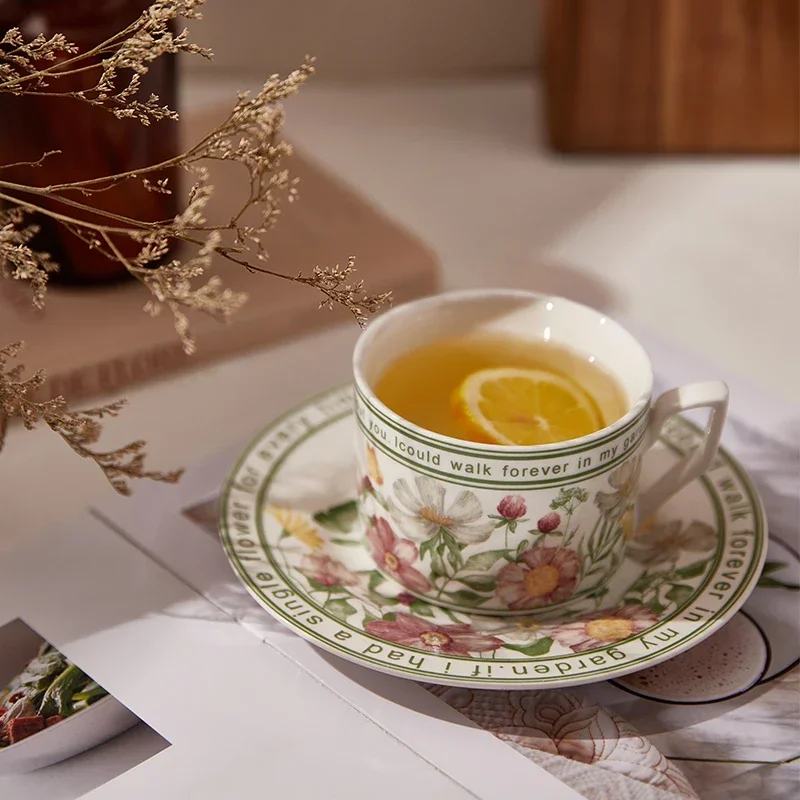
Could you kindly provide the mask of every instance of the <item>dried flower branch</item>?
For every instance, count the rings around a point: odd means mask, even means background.
[[[8,210],[0,210],[0,277],[28,281],[31,285],[33,294],[32,301],[36,308],[43,308],[48,274],[57,269],[57,265],[53,262],[48,253],[35,251],[28,244],[38,231],[38,226],[33,224],[25,224],[25,210],[18,208],[12,208]]]
[[[241,92],[226,119],[188,150],[162,162],[122,173],[44,187],[0,180],[0,202],[9,209],[0,212],[0,276],[30,282],[35,307],[44,305],[48,274],[58,268],[49,255],[28,246],[38,229],[25,221],[28,213],[51,217],[104,256],[121,264],[152,293],[144,310],[154,315],[167,308],[187,354],[196,348],[185,311],[198,311],[225,321],[246,302],[246,295],[226,289],[217,275],[195,284],[207,271],[215,254],[248,270],[308,286],[322,293],[321,307],[344,306],[360,324],[391,300],[389,293],[367,295],[362,281],[352,282],[353,256],[344,267],[314,267],[311,274],[288,275],[264,266],[269,256],[262,240],[278,221],[282,198],[296,199],[296,182],[282,164],[292,147],[280,138],[284,119],[282,101],[296,92],[314,72],[313,59],[308,58],[301,67],[283,78],[273,74],[254,97]],[[185,51],[211,59],[211,52],[189,41],[187,30],[173,35],[172,24],[178,18],[199,19],[202,0],[155,0],[135,22],[92,49],[82,52],[62,34],[26,40],[16,27],[6,32],[0,40],[0,92],[68,97],[106,109],[119,118],[133,118],[145,125],[161,119],[177,119],[179,115],[154,96],[140,97],[141,78],[156,58]],[[118,491],[126,491],[125,477],[151,477],[157,480],[176,480],[178,473],[148,473],[143,470],[142,442],[105,455],[89,449],[100,434],[99,418],[117,415],[118,403],[84,412],[69,411],[63,398],[40,404],[32,403],[29,396],[45,380],[41,372],[22,383],[17,367],[7,373],[0,368],[0,447],[9,416],[21,416],[27,428],[41,418],[81,455],[95,460]],[[111,212],[77,199],[104,192],[127,181],[140,181],[149,192],[172,193],[172,187],[156,174],[171,168],[185,169],[195,177],[184,209],[173,219],[149,222]],[[245,169],[248,190],[245,199],[224,224],[209,224],[204,213],[213,192],[207,165],[216,162],[236,163]],[[59,90],[59,77],[97,72],[93,88],[80,91]],[[190,257],[162,262],[174,241],[198,248]],[[140,250],[134,258],[125,258],[118,244],[121,238],[136,242]],[[0,351],[0,366],[19,352],[17,344]],[[64,157],[55,150],[23,165],[37,167],[48,157]]]
[[[9,362],[17,357],[23,346],[20,341],[0,349],[0,452],[3,448],[8,419],[18,416],[27,430],[33,429],[41,421],[58,434],[78,455],[96,462],[115,490],[124,495],[130,494],[129,479],[144,478],[170,483],[177,483],[183,471],[179,470],[165,473],[147,470],[145,466],[144,441],[135,441],[115,450],[104,452],[91,449],[99,440],[102,430],[101,419],[117,416],[125,401],[121,400],[110,404],[82,411],[70,410],[63,396],[43,402],[31,401],[31,395],[44,384],[45,376],[40,370],[28,378],[23,378],[24,365],[9,366]]]
[[[362,327],[368,316],[391,302],[390,294],[369,295],[361,282],[349,284],[346,279],[355,270],[352,257],[346,267],[314,267],[310,275],[289,275],[264,267],[269,256],[262,239],[277,223],[283,196],[291,202],[297,197],[297,186],[282,163],[292,153],[291,144],[280,139],[285,114],[280,102],[297,91],[315,71],[310,58],[301,67],[284,78],[272,75],[254,97],[242,92],[225,120],[187,151],[150,167],[76,182],[38,187],[0,180],[0,200],[55,219],[111,259],[117,260],[154,293],[154,300],[146,307],[151,311],[162,304],[170,309],[187,354],[194,351],[194,342],[183,308],[198,310],[226,320],[247,300],[244,295],[223,289],[218,278],[193,289],[191,281],[204,274],[214,253],[246,269],[315,288],[324,295],[323,306],[332,302],[347,308]],[[185,169],[195,176],[185,208],[173,221],[147,222],[96,208],[69,196],[76,192],[86,195],[104,191],[128,180],[142,180],[151,191],[171,192],[163,179],[152,183],[146,176],[173,167]],[[207,222],[204,211],[214,191],[206,164],[217,161],[239,164],[247,171],[249,192],[225,223],[213,225]],[[167,253],[171,240],[199,247],[197,254],[183,262],[176,259],[158,267],[152,265]],[[109,238],[122,237],[143,243],[139,255],[128,262],[108,247]],[[36,195],[60,202],[65,208],[58,211],[35,202]],[[109,222],[90,221],[69,213],[71,209],[105,219]],[[40,270],[36,277],[43,293],[46,283],[46,271]],[[214,289],[214,303],[209,302],[210,289]]]
[[[27,43],[18,27],[8,30],[0,41],[5,47],[0,52],[0,91],[21,95],[30,94],[72,97],[107,109],[118,118],[134,118],[146,125],[163,118],[178,119],[177,112],[161,104],[159,96],[151,94],[145,101],[139,98],[141,76],[148,71],[150,63],[163,55],[184,52],[212,58],[211,51],[188,41],[188,30],[173,36],[169,24],[177,18],[200,19],[202,15],[198,9],[204,0],[157,0],[134,22],[99,45],[83,53],[61,33],[48,38],[41,34]],[[99,72],[95,86],[83,91],[58,91],[58,78],[86,71]],[[120,85],[120,72],[131,70],[131,75],[124,87]],[[54,63],[44,68],[39,65],[44,61]]]

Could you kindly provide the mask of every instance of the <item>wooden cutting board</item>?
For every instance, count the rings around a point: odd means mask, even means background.
[[[560,151],[783,154],[800,152],[800,2],[796,0],[565,0],[546,0],[544,34],[547,127],[551,145]]]
[[[246,270],[219,258],[212,269],[230,288],[248,293],[251,299],[227,326],[199,314],[190,315],[197,342],[197,354],[187,358],[172,326],[171,315],[165,312],[153,320],[142,309],[150,294],[136,282],[90,289],[53,287],[48,293],[46,308],[41,314],[32,310],[27,289],[16,282],[0,281],[0,344],[22,339],[27,343],[22,360],[32,369],[44,368],[50,376],[40,399],[62,394],[72,403],[97,393],[108,393],[145,380],[346,321],[357,325],[348,312],[338,307],[332,312],[317,309],[321,295],[312,289]],[[269,268],[288,274],[309,273],[315,265],[345,264],[350,254],[356,255],[358,272],[371,293],[393,290],[395,303],[431,293],[437,289],[438,267],[436,256],[414,236],[380,212],[374,205],[305,155],[296,151],[287,165],[299,180],[299,201],[285,206],[277,227],[263,240],[270,254]],[[209,209],[209,219],[229,211],[247,192],[246,174],[239,166],[224,166],[211,172],[216,195]],[[225,108],[185,117],[183,133],[186,142],[194,143],[224,116]]]

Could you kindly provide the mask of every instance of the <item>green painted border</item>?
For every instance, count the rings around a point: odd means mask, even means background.
[[[637,415],[622,427],[583,445],[564,449],[557,447],[537,454],[510,452],[489,452],[481,448],[472,448],[466,445],[457,447],[449,443],[443,443],[433,438],[425,438],[404,427],[375,408],[359,390],[357,386],[354,386],[354,395],[380,420],[388,427],[407,438],[433,448],[458,455],[501,461],[522,460],[527,461],[574,455],[597,448],[612,441],[635,426],[650,409],[652,404],[647,403]]]
[[[620,676],[641,668],[637,662],[615,663],[582,676],[566,676],[476,677],[455,676],[426,670],[414,670],[385,662],[345,648],[302,626],[262,594],[240,561],[231,541],[227,523],[228,498],[238,472],[268,432],[322,398],[340,396],[349,387],[339,387],[319,394],[282,415],[265,427],[242,454],[232,469],[223,487],[219,524],[221,541],[233,568],[249,591],[263,607],[286,622],[295,631],[329,651],[336,652],[354,663],[371,662],[383,672],[408,677],[428,676],[440,682],[458,685],[483,684],[499,686],[516,685],[534,686],[554,682],[564,685],[577,685],[594,681],[596,675],[613,670]],[[684,650],[688,643],[707,631],[708,635],[723,624],[740,606],[739,598],[755,581],[766,551],[766,519],[759,497],[747,473],[727,451],[722,449],[722,454],[732,472],[736,475],[746,492],[755,516],[753,558],[737,589],[712,618],[706,620],[688,636],[652,654],[655,659],[652,663],[660,663],[676,646]],[[343,419],[352,412],[347,411],[326,420],[308,431],[291,445],[273,465],[256,498],[257,510],[276,469],[295,448],[319,430]],[[566,658],[576,654],[529,660],[468,658],[448,656],[448,660],[462,660],[485,665],[519,665]],[[263,535],[260,514],[255,514],[258,533],[264,554],[288,587],[294,586],[277,566]],[[693,596],[693,600],[704,591],[719,566],[725,547],[720,547],[707,579]],[[703,483],[719,516],[722,508],[716,488],[703,476]],[[349,628],[360,635],[377,642],[386,643],[336,619],[336,624]],[[669,617],[659,622],[659,627],[671,621],[691,603],[686,603]],[[628,639],[603,649],[585,651],[586,656],[623,645]],[[321,608],[303,593],[304,602],[319,612]],[[429,651],[406,648],[410,652],[431,655]],[[677,446],[665,442],[674,452],[683,453]],[[683,424],[690,428],[699,429],[692,423],[683,419]],[[630,639],[641,637],[645,632]]]
[[[390,459],[412,469],[416,472],[424,472],[452,484],[490,489],[524,489],[534,490],[540,487],[547,488],[570,484],[576,481],[600,476],[634,454],[644,442],[644,435],[634,446],[613,459],[584,472],[578,472],[564,477],[523,482],[510,479],[499,481],[484,481],[478,478],[469,478],[460,474],[457,479],[451,472],[436,469],[402,455],[385,444],[382,440],[371,435],[356,414],[355,421],[362,434]]]

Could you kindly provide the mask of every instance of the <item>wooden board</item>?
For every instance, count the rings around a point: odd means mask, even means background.
[[[547,125],[551,145],[560,151],[698,153],[797,153],[800,149],[800,2],[794,0],[562,0],[547,0],[544,31]]]
[[[94,394],[114,392],[126,386],[334,324],[354,319],[340,307],[331,312],[317,309],[321,296],[315,290],[245,270],[220,258],[212,268],[230,288],[247,292],[251,299],[227,326],[199,314],[190,315],[197,342],[197,353],[189,358],[184,354],[168,312],[153,320],[141,310],[150,295],[140,284],[130,283],[92,289],[51,288],[43,314],[32,311],[25,287],[11,281],[0,281],[0,342],[26,341],[23,361],[32,368],[46,368],[49,378],[43,398],[63,394],[72,402]],[[436,291],[439,267],[435,255],[415,237],[381,213],[370,202],[298,151],[287,164],[299,181],[300,200],[285,207],[277,226],[264,240],[271,257],[267,266],[287,274],[307,273],[316,265],[345,263],[351,253],[357,257],[358,275],[372,292],[393,290],[396,303]],[[214,171],[215,209],[229,211],[247,190],[246,172],[235,166]],[[184,139],[195,142],[225,113],[219,109],[185,118]]]

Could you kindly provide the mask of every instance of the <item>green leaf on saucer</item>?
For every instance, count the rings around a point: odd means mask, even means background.
[[[465,606],[476,607],[481,605],[486,602],[487,598],[468,590],[459,590],[454,592],[445,592],[446,597],[450,599],[454,603]]]
[[[694,593],[694,589],[690,586],[682,584],[673,584],[665,596],[667,600],[675,603],[678,608],[682,607],[686,603],[687,603]]]
[[[358,540],[346,539],[336,537],[330,538],[330,542],[334,544],[347,546],[352,547],[362,547],[362,542]]]
[[[351,531],[356,520],[358,512],[355,499],[317,513],[313,517],[316,523],[325,528],[346,533]]]
[[[429,617],[429,618],[434,616],[434,612],[430,605],[420,600],[414,600],[410,606],[410,611],[415,614],[420,616]]]
[[[343,598],[330,600],[326,603],[324,609],[336,618],[342,621],[346,620],[346,618],[356,613],[357,609],[350,604],[347,599]]]
[[[553,639],[549,637],[544,637],[528,645],[521,645],[505,644],[502,646],[506,649],[522,653],[527,656],[532,657],[547,654],[550,650],[553,643]]]
[[[370,622],[378,620],[378,618],[368,612],[366,612],[362,621],[362,625],[365,626]]]
[[[765,561],[761,574],[762,577],[784,568],[788,566],[786,562],[767,560],[769,561]]]
[[[635,583],[631,585],[628,591],[634,593],[638,593],[640,594],[646,591],[656,576],[655,575],[644,573]]]
[[[667,607],[661,604],[658,599],[653,599],[652,601],[646,604],[655,614],[660,615],[665,611]]]
[[[497,581],[497,577],[485,576],[467,576],[463,577],[459,577],[458,580],[470,588],[480,592],[490,592],[494,591]]]
[[[695,562],[687,566],[675,569],[673,573],[675,577],[682,579],[688,579],[700,576],[705,572],[708,561],[707,559],[701,561]]]
[[[382,618],[385,621],[395,621],[396,619],[396,615],[393,611],[388,613],[384,614]]]
[[[307,576],[307,580],[312,589],[316,591],[329,592],[341,592],[343,587],[337,586],[327,586],[320,583],[312,578],[308,577]]]
[[[378,586],[385,582],[385,577],[378,571],[374,570],[371,575],[368,586],[370,592],[374,591]]]
[[[506,551],[502,550],[495,550],[476,554],[467,559],[463,567],[465,571],[476,571],[484,572],[492,567],[499,559],[504,557]]]
[[[396,605],[399,601],[395,598],[385,596],[375,592],[368,592],[367,597],[373,604],[380,607],[385,606],[391,606]]]

